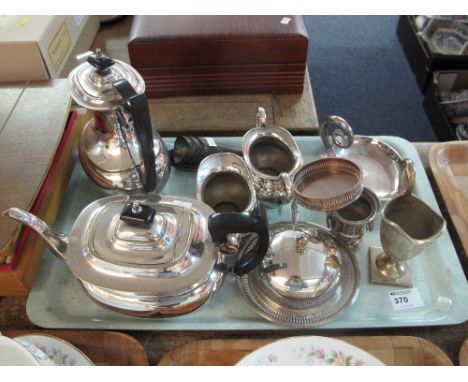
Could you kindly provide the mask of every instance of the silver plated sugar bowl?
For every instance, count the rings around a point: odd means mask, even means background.
[[[379,215],[380,209],[380,202],[377,196],[369,188],[364,188],[362,193],[358,199],[352,203],[340,209],[327,212],[327,225],[333,235],[346,243],[349,249],[355,252],[361,247],[362,238],[367,231],[372,231],[376,220]]]
[[[145,84],[139,73],[131,66],[121,61],[110,59],[97,48],[96,52],[88,52],[80,56],[79,60],[85,60],[69,74],[70,95],[77,104],[92,111],[93,116],[83,129],[79,144],[79,156],[81,164],[88,175],[95,183],[107,189],[131,191],[143,189],[147,191],[161,190],[169,176],[170,164],[168,152],[158,133],[152,127],[148,105],[145,93]]]

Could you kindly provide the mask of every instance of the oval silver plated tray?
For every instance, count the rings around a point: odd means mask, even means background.
[[[343,129],[340,125],[340,131],[344,131],[343,135],[347,135],[351,143],[347,149],[337,143],[336,134],[330,127],[336,127],[336,117],[329,117],[321,123],[320,130],[322,139],[327,150],[320,155],[324,158],[329,157],[339,157],[348,159],[354,162],[360,166],[363,172],[363,185],[371,190],[382,200],[388,200],[412,191],[414,185],[415,177],[415,171],[412,159],[405,159],[401,158],[397,151],[387,144],[374,138],[366,136],[353,135],[352,130],[342,118],[341,122],[346,124],[347,129]]]

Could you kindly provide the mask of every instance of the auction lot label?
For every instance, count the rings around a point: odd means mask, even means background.
[[[421,296],[417,288],[412,288],[410,289],[401,289],[388,292],[389,297],[393,307],[396,310],[406,309],[420,307],[424,306]]]

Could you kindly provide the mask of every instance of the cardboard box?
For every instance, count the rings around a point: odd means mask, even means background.
[[[17,207],[29,211],[38,216],[48,224],[52,225],[57,215],[71,172],[76,161],[76,145],[84,125],[90,117],[84,109],[78,109],[70,114],[71,99],[66,78],[42,82],[32,82],[16,83],[0,87],[0,176],[2,180],[0,184],[0,213],[11,207]],[[44,251],[44,243],[37,235],[16,222],[0,216],[0,296],[15,295],[26,295],[31,287],[41,258]]]
[[[44,80],[63,77],[67,77],[70,70],[77,65],[75,55],[89,49],[95,37],[100,25],[98,16],[13,16],[0,16],[0,70],[0,81],[5,82],[31,80]]]

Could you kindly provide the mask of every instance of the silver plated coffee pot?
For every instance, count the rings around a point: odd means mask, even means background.
[[[169,175],[170,163],[167,150],[158,133],[152,128],[147,100],[145,94],[145,84],[139,73],[131,66],[121,61],[110,59],[98,49],[94,52],[87,52],[79,57],[84,61],[69,74],[69,83],[71,96],[77,104],[93,112],[93,116],[83,129],[79,144],[79,155],[82,166],[90,178],[100,186],[109,189],[130,191],[141,190],[158,192],[165,184]]]

